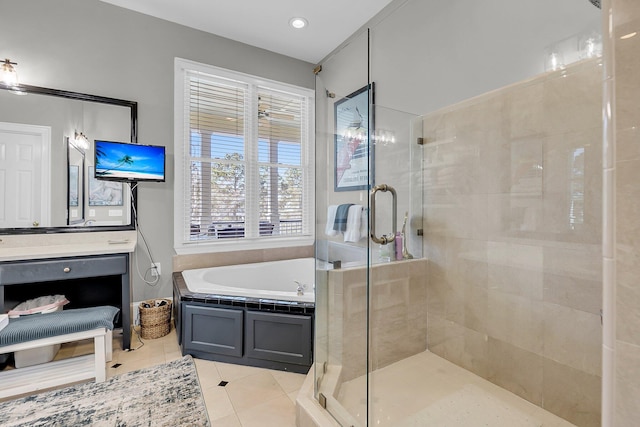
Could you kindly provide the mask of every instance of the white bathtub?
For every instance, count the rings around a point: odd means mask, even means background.
[[[188,270],[182,272],[187,288],[192,292],[208,294],[249,297],[253,298],[303,302],[314,302],[315,262],[314,258],[297,259],[217,267]],[[297,295],[297,281],[305,285],[304,295]]]

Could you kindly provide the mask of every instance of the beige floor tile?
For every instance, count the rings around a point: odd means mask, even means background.
[[[270,372],[266,370],[262,370],[264,371],[235,380],[230,381],[225,388],[237,413],[243,411],[280,397],[287,397],[282,389]]]
[[[299,393],[299,390],[298,390],[288,393],[288,395],[292,402],[295,404],[297,397]]]
[[[282,388],[287,393],[300,389],[306,377],[306,374],[300,374],[289,372],[283,371],[279,371],[271,370],[270,372]]]
[[[212,422],[230,415],[235,415],[235,411],[224,387],[215,386],[202,389],[210,421],[215,425],[217,424]]]
[[[119,357],[117,361],[121,365],[116,368],[108,367],[107,373],[107,377],[111,377],[117,375],[153,366],[159,365],[165,363],[164,354],[149,355],[148,357],[144,358],[127,359],[126,353],[122,353],[121,357]],[[115,362],[111,362],[108,366],[113,366]]]
[[[295,427],[295,406],[287,396],[281,396],[254,407],[237,413],[243,427]]]
[[[210,420],[212,421],[211,423],[213,427],[243,427],[238,418],[236,414],[235,413],[233,414],[228,416],[220,419],[214,420],[216,421]]]
[[[261,372],[268,370],[255,367],[218,362],[215,362],[221,377],[223,380],[230,381],[238,379]]]
[[[215,362],[199,359],[194,359],[195,362],[199,380],[202,388],[207,388],[217,386],[221,379],[220,375]]]
[[[177,360],[183,357],[181,352],[179,351],[174,351],[170,352],[165,352],[165,360],[166,362],[170,362],[176,360]]]

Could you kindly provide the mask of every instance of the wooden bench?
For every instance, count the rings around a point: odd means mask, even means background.
[[[0,332],[0,354],[83,340],[92,338],[94,342],[94,353],[89,355],[74,357],[22,368],[0,371],[0,398],[22,394],[93,378],[99,383],[106,380],[106,362],[112,360],[112,339],[113,319],[119,310],[114,307],[93,307],[87,309],[65,310],[53,313],[29,316],[25,319],[12,319],[8,326]],[[31,336],[36,339],[27,339]]]

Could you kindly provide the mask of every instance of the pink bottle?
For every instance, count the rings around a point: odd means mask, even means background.
[[[395,238],[395,248],[396,260],[402,260],[403,258],[403,237],[401,233],[397,231]]]

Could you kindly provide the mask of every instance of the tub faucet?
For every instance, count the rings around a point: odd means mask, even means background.
[[[298,296],[302,296],[304,295],[304,291],[307,287],[307,285],[303,284],[302,283],[298,281],[295,281],[293,282],[297,284],[297,294]]]

